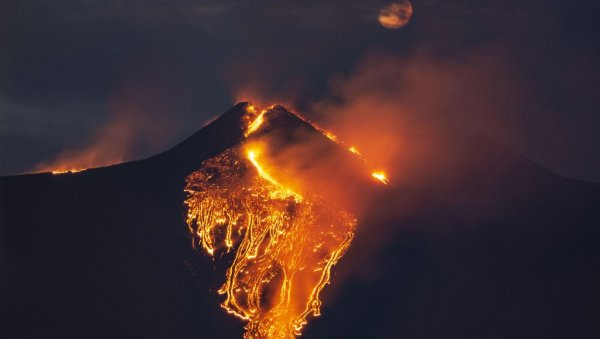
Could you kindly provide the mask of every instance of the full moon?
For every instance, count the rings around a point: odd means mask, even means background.
[[[401,0],[403,1],[396,2],[389,5],[380,10],[378,18],[379,21],[382,26],[389,29],[398,29],[408,24],[412,16],[413,12],[413,8],[411,3],[407,0]]]

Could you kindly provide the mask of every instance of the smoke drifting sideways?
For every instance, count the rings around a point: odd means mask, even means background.
[[[312,104],[311,110],[326,127],[334,130],[344,139],[356,144],[364,155],[395,173],[407,165],[403,159],[415,144],[417,139],[432,136],[467,137],[488,136],[504,141],[519,141],[518,128],[519,121],[514,119],[510,112],[516,112],[521,104],[519,88],[502,74],[508,74],[502,64],[494,62],[493,58],[483,54],[477,54],[467,60],[459,61],[443,61],[421,54],[408,59],[373,54],[364,60],[350,77],[333,79],[331,96]],[[438,158],[441,154],[424,156]]]
[[[112,165],[131,160],[133,156],[150,155],[173,139],[181,128],[179,120],[171,118],[180,108],[181,104],[178,100],[180,87],[175,79],[165,78],[164,74],[143,75],[132,78],[136,80],[127,79],[117,86],[112,95],[108,98],[106,108],[108,115],[107,121],[99,128],[90,134],[86,141],[80,145],[69,148],[58,154],[53,160],[39,163],[31,170],[35,172],[52,172],[56,174],[68,172],[77,172],[86,169]]]
[[[261,93],[250,86],[247,90],[240,86],[237,97],[241,100],[272,103],[285,102],[293,110],[297,110],[357,149],[372,164],[387,171],[391,181],[391,193],[370,195],[354,194],[339,194],[334,200],[346,200],[359,221],[355,240],[357,251],[350,249],[347,260],[340,267],[338,282],[357,276],[371,279],[374,275],[371,269],[360,272],[356,267],[369,267],[373,257],[386,248],[386,243],[397,231],[398,220],[410,219],[411,215],[423,215],[426,208],[423,204],[431,198],[462,208],[473,208],[485,213],[487,201],[498,202],[493,195],[502,178],[522,164],[524,158],[513,152],[505,152],[503,144],[507,144],[519,150],[526,149],[529,131],[523,129],[525,118],[524,109],[531,107],[531,98],[524,95],[525,89],[513,78],[514,72],[498,58],[493,50],[482,50],[463,59],[440,58],[426,52],[419,52],[408,57],[373,54],[366,56],[349,76],[331,78],[329,93],[322,98],[307,103],[298,101],[294,93]],[[302,170],[305,166],[293,164],[306,156],[294,155],[294,149],[287,149],[285,160],[275,160]],[[500,209],[508,208],[515,202],[502,202]],[[315,185],[316,189],[328,186],[324,180]],[[321,173],[327,169],[314,168],[314,173]],[[288,177],[301,177],[304,173],[296,173]],[[314,184],[317,180],[302,180]]]
[[[332,78],[329,94],[308,104],[298,101],[293,93],[261,93],[250,86],[237,89],[236,99],[262,103],[285,103],[290,108],[308,106],[307,110],[300,111],[357,149],[366,159],[391,172],[396,184],[399,179],[394,172],[402,171],[407,164],[403,159],[414,145],[415,138],[433,135],[452,136],[474,136],[487,135],[496,136],[501,140],[518,140],[516,121],[507,113],[514,111],[519,103],[519,91],[509,79],[501,76],[505,73],[502,66],[485,55],[478,55],[462,62],[442,62],[424,54],[410,58],[402,58],[378,54],[372,54],[364,59],[350,76]],[[443,155],[422,154],[422,158],[438,158]],[[495,82],[488,82],[492,78],[496,78]]]
[[[311,316],[320,316],[320,292],[330,281],[332,268],[350,246],[357,221],[352,214],[352,202],[385,183],[372,179],[364,161],[356,154],[333,142],[331,134],[317,128],[279,106],[258,110],[250,103],[246,107],[244,143],[204,162],[200,169],[187,178],[188,225],[199,245],[212,256],[235,251],[235,258],[226,273],[226,281],[218,293],[227,295],[222,305],[228,312],[248,321],[244,338],[292,338],[299,334]]]

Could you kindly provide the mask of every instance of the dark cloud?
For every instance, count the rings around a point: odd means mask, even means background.
[[[185,137],[241,97],[285,102],[309,114],[315,103],[350,100],[339,92],[338,81],[353,81],[374,60],[394,60],[392,68],[406,68],[393,74],[418,87],[395,84],[387,89],[404,92],[397,104],[420,107],[429,105],[428,120],[437,125],[474,116],[483,133],[490,133],[550,168],[570,176],[600,181],[600,160],[595,160],[600,150],[597,88],[599,76],[599,4],[585,1],[441,1],[413,0],[414,15],[410,24],[399,31],[389,31],[376,24],[377,12],[387,1],[330,1],[288,2],[194,1],[188,0],[66,1],[22,1],[5,4],[0,36],[3,52],[0,58],[0,118],[3,124],[0,133],[0,174],[24,172],[38,163],[51,160],[64,149],[78,149],[126,112],[117,114],[108,109],[111,98],[122,95],[121,89],[132,84],[139,87],[129,99],[140,109],[155,101],[157,87],[165,89],[160,96],[160,104],[141,115],[146,127],[155,122],[158,127],[143,128],[127,139],[136,147],[127,146],[126,159],[134,159],[157,152]],[[433,89],[449,91],[447,101],[434,96]],[[416,69],[427,74],[421,81]],[[380,82],[393,80],[383,74]],[[498,120],[506,132],[499,133]],[[357,88],[358,94],[372,90]],[[159,127],[172,120],[167,129]]]

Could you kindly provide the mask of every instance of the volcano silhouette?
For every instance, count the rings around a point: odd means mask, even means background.
[[[600,338],[600,185],[561,177],[508,149],[486,138],[465,139],[436,137],[415,137],[411,150],[404,155],[403,179],[391,186],[369,192],[355,240],[347,254],[335,268],[331,286],[325,289],[321,318],[311,320],[301,336],[308,338]],[[247,103],[240,103],[191,137],[164,153],[142,160],[65,175],[35,174],[0,178],[0,338],[242,338],[243,324],[220,308],[216,290],[223,275],[212,274],[223,267],[193,248],[185,219],[185,177],[200,167],[202,162],[242,142],[244,136],[241,126]],[[279,106],[273,108],[269,125],[260,133],[279,133],[293,140],[301,129],[330,147],[338,147],[305,122]],[[446,156],[423,162],[419,155],[433,149]]]

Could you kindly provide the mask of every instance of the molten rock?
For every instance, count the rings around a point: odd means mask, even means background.
[[[319,196],[302,196],[281,185],[262,167],[253,150],[247,150],[247,157],[242,157],[240,148],[229,150],[203,163],[202,167],[187,178],[188,225],[202,247],[211,255],[220,250],[235,250],[235,258],[227,272],[226,281],[218,293],[227,295],[222,306],[229,312],[248,321],[245,338],[291,338],[299,334],[309,314],[316,316],[320,314],[319,293],[329,281],[331,268],[343,255],[351,243],[357,221],[350,213],[328,206]]]

